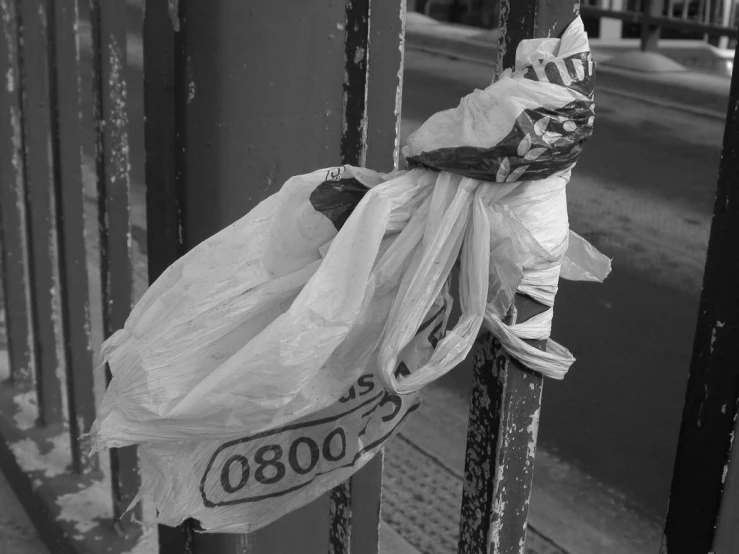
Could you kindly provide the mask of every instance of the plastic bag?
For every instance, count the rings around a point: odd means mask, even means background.
[[[146,293],[122,329],[105,343],[102,354],[114,374],[92,430],[97,449],[141,443],[144,489],[153,499],[161,521],[172,524],[195,516],[206,530],[243,532],[255,529],[304,504],[345,479],[369,459],[418,403],[418,391],[465,359],[483,325],[492,330],[509,353],[541,373],[561,379],[574,359],[564,348],[550,341],[547,353],[529,347],[523,340],[549,338],[552,310],[517,324],[512,300],[518,291],[552,307],[560,276],[600,281],[610,272],[610,261],[568,229],[566,187],[573,164],[592,129],[592,62],[579,18],[560,39],[525,41],[519,46],[517,71],[462,100],[458,109],[436,114],[411,137],[405,153],[416,168],[385,175],[346,165],[291,178],[278,193],[174,263]],[[457,259],[461,262],[459,297],[463,316],[449,329],[449,276]],[[357,393],[371,384],[379,391],[364,404]]]
[[[398,396],[384,391],[371,372],[363,375],[333,406],[286,426],[228,441],[219,440],[162,442],[142,445],[139,450],[142,478],[142,489],[154,498],[159,523],[176,526],[186,518],[196,519],[203,531],[248,533],[313,500],[344,481],[371,459],[402,423],[420,404],[420,394]]]

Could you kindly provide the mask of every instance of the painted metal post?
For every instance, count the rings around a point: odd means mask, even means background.
[[[367,95],[370,21],[370,0],[354,0],[346,3],[346,21],[344,37],[345,69],[343,88],[343,120],[340,153],[341,163],[359,166],[365,166],[367,151]],[[329,502],[328,554],[347,554],[351,553],[352,535],[352,490],[355,479],[349,479],[331,491]]]
[[[720,527],[720,535],[715,526],[721,514],[739,513],[737,496],[730,496],[726,479],[730,469],[735,478],[738,461],[731,458],[739,396],[739,292],[736,285],[739,280],[739,130],[739,73],[733,72],[715,202],[695,338],[665,527],[663,550],[665,554],[694,554],[712,552],[714,544],[726,545],[732,533],[736,540],[736,521]],[[717,554],[728,554],[729,550],[716,550]],[[733,63],[739,62],[738,50]]]
[[[505,354],[497,341],[486,332],[478,340],[475,350],[474,378],[469,420],[458,552],[466,554],[524,554],[525,539],[537,436],[542,387],[542,376],[525,368]],[[579,0],[503,0],[500,5],[500,16],[496,78],[506,69],[514,66],[516,49],[520,41],[526,39],[559,36],[579,13]],[[524,296],[517,294],[515,303],[519,321],[524,321],[547,308]],[[543,341],[536,341],[535,346],[543,348]]]
[[[90,12],[93,43],[93,98],[96,144],[96,168],[100,240],[100,269],[102,289],[103,329],[106,338],[123,327],[131,309],[133,300],[133,272],[131,258],[130,184],[129,180],[128,135],[126,84],[124,73],[126,66],[126,3],[115,0],[90,0]],[[138,491],[139,486],[138,457],[135,447],[110,449],[110,457],[114,516],[121,533],[135,535],[141,531],[135,520],[140,519],[140,507],[123,515]]]
[[[148,2],[144,29],[146,110],[148,233],[150,279],[154,279],[178,256],[241,216],[280,187],[289,176],[344,162],[388,170],[397,165],[405,2],[378,0],[347,0],[343,2],[291,2],[289,7],[265,0],[246,2],[180,0],[172,3]],[[197,535],[189,524],[177,529],[160,528],[160,551],[244,553],[328,552],[330,528],[334,530],[333,552],[376,553],[379,533],[382,457],[378,456],[351,480],[351,485],[339,487],[331,499],[329,494],[252,535]]]
[[[36,366],[35,376],[39,410],[39,423],[43,425],[61,424],[63,419],[62,374],[60,360],[57,354],[59,333],[56,262],[57,256],[52,151],[49,77],[48,8],[46,2],[38,0],[20,0],[17,13],[21,31],[20,65],[22,100],[23,143],[26,184],[26,209],[29,233],[29,277],[31,285],[31,308]]]
[[[0,0],[0,24],[2,28],[2,38],[0,42],[0,75],[5,75],[5,82],[0,93],[0,242],[2,254],[2,280],[11,381],[18,384],[32,381],[34,348],[31,327],[31,307],[27,246],[25,198],[25,174],[24,169],[20,79],[16,4],[15,0]]]
[[[49,4],[50,68],[53,155],[59,270],[59,286],[61,305],[63,349],[66,372],[68,419],[73,468],[76,473],[83,473],[98,468],[98,456],[87,456],[79,439],[90,430],[95,417],[92,352],[90,331],[89,296],[87,272],[83,203],[80,106],[79,50],[77,35],[78,9],[77,0],[55,0]]]

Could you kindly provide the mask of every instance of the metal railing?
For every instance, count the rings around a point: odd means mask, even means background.
[[[92,509],[88,521],[76,520],[71,524],[94,525],[93,536],[122,547],[135,543],[141,528],[133,521],[136,511],[122,517],[138,489],[138,463],[135,448],[111,450],[109,461],[90,455],[83,439],[94,420],[96,401],[93,367],[93,335],[100,331],[104,338],[124,323],[133,302],[126,101],[126,2],[93,0],[82,15],[77,0],[1,0],[3,39],[0,49],[0,64],[5,83],[0,101],[0,199],[3,288],[10,373],[0,387],[0,458],[39,526],[48,529],[46,540],[64,551],[74,534],[55,526],[64,516],[64,502],[79,500],[109,485],[111,502]],[[81,14],[90,24],[94,56],[89,61],[81,56],[79,24]],[[84,230],[90,215],[97,215],[99,236],[93,237]],[[93,118],[83,117],[84,107],[80,99],[92,96]],[[81,80],[81,65],[90,61],[92,77]],[[90,156],[82,156],[86,136],[94,145]],[[90,190],[85,191],[83,174],[94,175]],[[83,159],[94,159],[94,167],[84,165]],[[90,285],[99,281],[102,287],[95,292]],[[93,206],[86,199],[86,193],[92,194]],[[94,196],[100,200],[95,211]]]
[[[53,552],[88,551],[103,544],[108,552],[127,552],[146,538],[138,524],[141,512],[123,513],[140,487],[135,448],[112,450],[109,462],[88,455],[83,440],[94,418],[96,400],[111,375],[93,378],[94,335],[104,338],[123,325],[134,302],[126,71],[126,3],[119,0],[91,0],[90,11],[80,12],[77,0],[0,0],[3,34],[0,46],[0,72],[6,85],[0,92],[0,198],[3,294],[6,317],[10,374],[0,385],[0,464]],[[479,340],[468,435],[458,552],[523,552],[543,378],[512,361],[487,334]],[[150,1],[144,26],[147,163],[148,256],[150,277],[154,278],[196,241],[192,235],[208,236],[221,222],[214,217],[206,225],[188,220],[187,199],[213,193],[209,190],[194,192],[200,179],[190,179],[188,161],[187,120],[193,93],[187,49],[209,45],[207,33],[197,36],[188,26],[187,9],[204,9],[205,2],[180,2],[182,12],[167,11],[178,2]],[[334,94],[337,128],[345,130],[335,150],[346,162],[375,164],[379,158],[371,142],[382,144],[385,158],[396,156],[402,34],[402,4],[379,0],[346,2],[347,32],[366,33],[356,38],[365,61],[357,65],[355,50],[345,60],[357,73],[347,71],[342,94]],[[315,520],[328,526],[331,553],[376,553],[382,464],[380,457],[348,486],[338,487]],[[501,0],[501,14],[507,21],[508,49],[497,69],[513,66],[516,43],[543,31],[560,33],[575,16],[577,0],[563,0],[536,15],[537,0]],[[194,535],[190,526],[160,532],[160,552],[275,552],[279,530],[265,531],[267,539]],[[90,20],[92,55],[89,61],[80,55],[79,19]],[[516,299],[520,322],[542,308],[524,297]],[[89,520],[65,508],[76,503],[87,506]],[[84,165],[86,140],[93,144],[93,168]],[[92,97],[92,117],[87,121],[80,98]],[[94,174],[94,187],[85,195],[83,173]],[[96,220],[95,238],[84,231],[91,214]],[[382,32],[395,34],[386,41],[369,39]],[[284,154],[283,145],[275,140],[272,155]],[[388,25],[369,24],[370,13]],[[81,78],[90,63],[93,77]],[[363,129],[353,137],[345,129]]]
[[[666,0],[603,0],[583,0],[580,10],[582,15],[616,19],[626,22],[640,25],[642,29],[641,37],[643,50],[655,50],[661,29],[671,29],[688,33],[700,33],[707,37],[720,37],[726,46],[727,39],[736,39],[738,35],[736,26],[737,20],[737,0]]]

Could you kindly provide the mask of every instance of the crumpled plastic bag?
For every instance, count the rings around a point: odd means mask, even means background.
[[[152,497],[163,522],[171,524],[196,516],[206,530],[251,531],[312,500],[353,473],[379,449],[417,404],[420,389],[464,360],[483,326],[489,328],[510,354],[545,375],[561,379],[574,359],[564,348],[550,341],[546,353],[530,347],[524,340],[549,338],[552,308],[526,322],[516,322],[513,301],[517,291],[552,307],[559,277],[600,281],[610,272],[610,261],[568,228],[565,184],[593,124],[593,65],[582,23],[578,18],[561,38],[522,42],[517,53],[517,68],[486,89],[469,94],[456,109],[434,115],[411,137],[404,153],[414,168],[385,175],[346,165],[291,178],[280,190],[241,219],[196,247],[166,270],[135,307],[125,325],[104,344],[102,354],[113,375],[92,430],[96,449],[141,443],[144,490]],[[366,412],[346,411],[341,398],[362,387],[363,379],[379,389]],[[459,259],[461,318],[449,329],[450,272]],[[380,408],[394,405],[392,417]],[[321,428],[320,437],[307,430]]]

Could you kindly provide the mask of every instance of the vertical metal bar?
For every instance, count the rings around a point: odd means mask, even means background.
[[[735,71],[732,78],[715,203],[695,337],[666,520],[663,551],[667,554],[710,552],[715,536],[715,528],[725,483],[739,397],[739,292],[736,287],[739,276],[739,198],[739,73]],[[733,63],[739,63],[739,49]]]
[[[503,351],[499,343],[486,333],[478,339],[475,350],[475,367],[468,430],[458,552],[468,554],[479,553],[524,554],[529,501],[534,465],[542,387],[542,376],[524,368]],[[496,64],[496,79],[503,70],[514,66],[516,46],[524,39],[559,36],[578,14],[579,4],[577,0],[558,1],[534,0],[503,0],[500,5],[498,56]],[[515,301],[519,320],[524,321],[546,309],[543,305],[518,294]],[[536,341],[534,345],[543,349],[544,341]]]
[[[370,19],[370,0],[346,0],[346,15],[344,49],[345,55],[343,93],[343,122],[340,151],[342,164],[348,164],[360,166],[365,165],[367,150],[367,102]]]
[[[353,478],[341,484],[333,489],[330,494],[329,513],[329,521],[328,554],[351,554],[352,532],[352,501],[351,488]]]
[[[654,23],[653,17],[662,17],[664,6],[664,0],[646,0],[641,25],[641,50],[647,52],[652,52],[658,50],[661,25]]]
[[[400,131],[403,77],[405,32],[406,0],[371,0],[371,20],[377,23],[371,27],[367,110],[368,114],[367,155],[367,166],[377,170],[390,170],[398,167],[400,148]]]
[[[54,177],[57,206],[56,214],[59,251],[59,271],[64,357],[66,370],[70,436],[73,468],[75,472],[80,473],[97,468],[97,457],[84,455],[78,439],[90,429],[95,417],[95,408],[89,312],[89,299],[84,232],[83,190],[81,175],[81,159],[79,52],[76,32],[78,15],[77,0],[54,0],[48,2],[49,16],[49,46],[52,123],[52,140],[54,155]]]
[[[667,16],[671,18],[673,17],[674,13],[675,0],[668,0]]]
[[[689,0],[682,0],[682,8],[681,17],[683,20],[687,20],[688,16],[688,14]]]
[[[123,326],[132,306],[131,230],[129,198],[129,172],[125,72],[126,64],[126,3],[115,0],[90,0],[90,13],[93,42],[93,100],[96,137],[96,171],[98,191],[103,324],[105,338]],[[114,516],[122,532],[138,533],[139,527],[133,523],[139,514],[133,509],[123,520],[123,515],[139,488],[138,458],[135,447],[126,447],[110,451]]]
[[[404,52],[406,0],[387,1],[383,0],[370,0],[369,51],[366,102],[367,134],[367,165],[377,170],[391,170],[398,167]],[[352,477],[352,509],[351,554],[377,554],[379,547],[379,529],[381,521],[382,489],[384,453],[380,452],[369,463]]]
[[[739,519],[739,440],[732,440],[729,455],[726,466],[724,485],[716,526],[712,549],[715,554],[731,554],[739,552],[739,528],[736,524]],[[739,431],[739,427],[735,421],[733,438]]]
[[[176,115],[177,98],[174,93],[175,81],[175,35],[167,3],[156,0],[148,0],[145,9],[143,29],[144,61],[144,91],[146,166],[147,246],[149,283],[153,283],[166,269],[184,253],[184,245],[181,232],[182,226],[181,197],[176,178],[177,170],[175,163],[175,136],[184,125],[178,125]]]
[[[31,305],[36,366],[36,386],[39,410],[39,424],[46,425],[62,422],[62,370],[58,356],[57,315],[57,281],[56,269],[57,253],[53,189],[49,84],[47,10],[46,2],[42,0],[21,0],[20,16],[22,45],[20,59],[26,186],[26,209],[29,231],[29,277],[32,288]]]
[[[701,21],[704,19],[705,14],[706,0],[699,0],[699,5],[696,20]]]
[[[384,451],[379,451],[376,456],[352,477],[352,491],[351,514],[352,518],[351,537],[351,554],[377,554],[379,550],[379,533],[381,521],[382,489],[382,484],[384,461]]]
[[[174,262],[185,252],[183,230],[181,184],[178,180],[178,171],[176,149],[176,138],[185,128],[184,119],[186,115],[180,104],[182,95],[175,95],[176,76],[175,71],[176,43],[174,26],[178,16],[175,7],[158,0],[146,1],[143,26],[144,72],[145,154],[147,229],[147,247],[148,279],[151,284]],[[195,531],[189,521],[175,528],[163,525],[158,526],[159,549],[161,553],[174,552],[185,554],[193,554],[195,544]]]
[[[534,464],[542,386],[542,376],[523,368],[504,353],[499,343],[486,333],[480,337],[476,346],[473,389],[471,398],[460,527],[459,553],[523,553]]]
[[[2,282],[11,380],[15,382],[31,381],[33,374],[33,341],[30,318],[30,292],[27,250],[24,173],[22,123],[20,87],[20,73],[18,63],[18,25],[15,0],[0,0],[0,23],[3,37],[0,41],[0,75],[5,76],[5,84],[0,92],[0,249],[2,253]]]
[[[344,43],[343,121],[340,149],[341,163],[359,166],[365,166],[367,150],[367,101],[370,13],[370,0],[346,0],[346,17]],[[351,553],[352,531],[352,479],[334,488],[330,495],[329,506],[329,554],[347,554]]]

